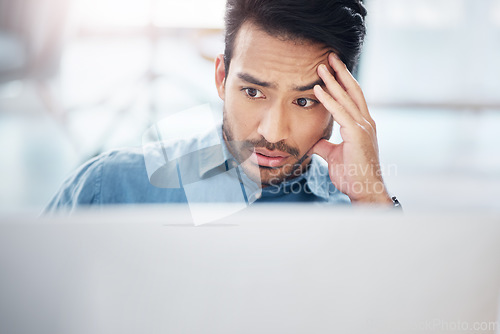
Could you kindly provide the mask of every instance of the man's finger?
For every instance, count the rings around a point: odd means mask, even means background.
[[[328,157],[331,153],[338,145],[339,144],[334,144],[324,139],[320,139],[311,149],[309,155],[316,154],[320,156],[327,161],[328,161]]]
[[[318,67],[318,73],[321,78],[325,84],[330,94],[339,104],[343,106],[346,111],[359,123],[363,123],[363,115],[359,113],[359,109],[355,103],[349,95],[330,72],[326,66],[323,64]]]
[[[330,53],[329,58],[329,63],[332,68],[335,72],[335,76],[339,82],[345,89],[365,118],[368,121],[374,126],[374,122],[369,113],[365,98],[361,88],[356,80],[349,71],[343,62],[339,59],[337,55],[333,53]]]
[[[351,127],[355,125],[355,122],[353,118],[350,114],[346,112],[345,108],[336,101],[334,99],[331,95],[324,91],[322,87],[317,84],[314,88],[314,94],[320,101],[326,109],[330,112],[337,123],[342,127]]]

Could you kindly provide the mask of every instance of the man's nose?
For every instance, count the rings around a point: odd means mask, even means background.
[[[275,143],[288,138],[290,130],[289,127],[289,116],[286,109],[281,102],[276,101],[276,102],[263,112],[259,125],[258,129],[258,133],[264,137],[267,141],[271,143]]]

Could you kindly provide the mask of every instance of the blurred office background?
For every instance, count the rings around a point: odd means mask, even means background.
[[[171,114],[208,102],[217,108],[221,107],[214,85],[213,58],[223,51],[223,24],[224,0],[0,0],[0,208],[0,212],[40,211],[68,175],[87,159],[109,149],[126,146],[140,146],[142,133],[154,122]],[[358,73],[359,79],[378,127],[382,165],[389,190],[400,198],[408,212],[442,209],[459,210],[500,210],[500,0],[371,0],[366,2],[369,12],[367,19],[368,34]]]

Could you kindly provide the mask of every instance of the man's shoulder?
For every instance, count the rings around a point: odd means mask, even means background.
[[[76,173],[79,178],[84,178],[83,182],[110,182],[116,179],[127,180],[141,176],[145,169],[144,156],[141,148],[121,148],[104,152],[90,159],[81,166]]]
[[[47,212],[63,209],[74,210],[77,206],[88,205],[118,204],[147,203],[184,202],[184,195],[181,189],[163,189],[156,187],[151,184],[146,171],[144,155],[141,148],[121,148],[105,152],[87,161],[68,177],[45,210]]]
[[[102,153],[93,159],[96,159],[96,164],[99,165],[108,172],[115,171],[114,175],[125,173],[134,172],[138,170],[143,170],[145,165],[144,160],[144,156],[142,148],[118,148],[120,149],[115,149]]]
[[[101,199],[103,203],[149,203],[172,202],[183,201],[183,195],[180,187],[168,187],[171,189],[167,189],[153,185],[147,171],[145,155],[142,148],[122,148],[106,152],[100,155],[99,159],[102,165],[101,170]],[[175,169],[168,175],[162,174],[166,178],[177,179],[177,174]]]

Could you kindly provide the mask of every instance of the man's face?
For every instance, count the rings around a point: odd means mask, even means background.
[[[295,177],[305,170],[310,160],[307,153],[320,138],[328,139],[331,135],[333,120],[330,113],[317,100],[313,92],[314,84],[322,84],[317,72],[317,67],[321,64],[328,65],[327,56],[332,51],[317,44],[279,39],[268,34],[247,22],[241,27],[235,42],[227,79],[222,54],[216,60],[216,82],[219,95],[224,101],[224,109],[223,132],[230,151],[241,164],[246,174],[254,180],[260,180],[263,186],[276,185],[287,179]]]

